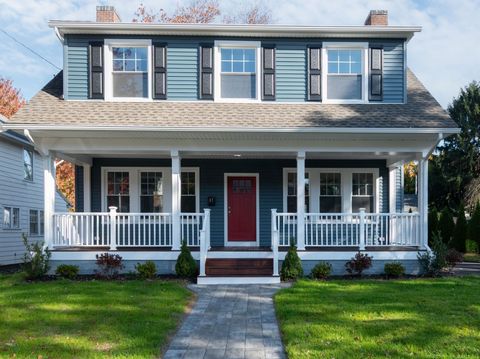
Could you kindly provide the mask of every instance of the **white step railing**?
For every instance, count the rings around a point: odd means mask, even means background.
[[[420,231],[420,215],[416,213],[366,213],[362,209],[360,213],[305,213],[305,246],[310,247],[358,247],[363,250],[367,246],[422,246]],[[297,230],[297,215],[293,213],[278,213],[272,211],[272,244],[274,239],[273,229],[277,230],[279,246],[288,246],[293,240],[296,244]]]
[[[204,209],[204,219],[202,228],[200,231],[200,248],[199,259],[200,265],[199,276],[206,276],[206,263],[208,251],[210,248],[210,209]]]
[[[180,240],[186,242],[188,246],[200,246],[200,233],[204,220],[204,213],[180,213]]]

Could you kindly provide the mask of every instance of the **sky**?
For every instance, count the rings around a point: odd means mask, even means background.
[[[385,9],[389,11],[389,25],[421,25],[423,29],[421,33],[415,35],[408,45],[408,64],[444,108],[457,96],[461,88],[474,80],[480,80],[480,0],[264,0],[265,5],[272,9],[275,24],[314,25],[362,25],[370,9]],[[145,4],[147,8],[173,10],[179,1],[151,0],[114,0],[106,1],[86,0],[82,1],[48,0],[0,0],[0,28],[39,53],[58,67],[62,67],[62,47],[54,32],[47,24],[48,20],[95,20],[95,5],[114,5],[123,21],[130,22],[139,3]],[[29,99],[47,83],[58,70],[0,32],[0,77],[5,77],[13,80],[16,87],[20,88],[25,98]],[[236,9],[245,5],[250,0],[219,0],[222,11],[231,13]]]

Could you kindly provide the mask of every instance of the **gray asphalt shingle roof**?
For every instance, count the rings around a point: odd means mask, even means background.
[[[283,128],[287,129],[316,127],[385,128],[452,128],[457,127],[445,111],[409,69],[407,78],[408,100],[407,104],[333,104],[311,103],[224,103],[200,101],[189,102],[173,101],[135,102],[79,101],[66,101],[62,99],[62,73],[60,73],[38,93],[8,122],[12,124],[94,126],[147,126],[169,128],[223,128]]]

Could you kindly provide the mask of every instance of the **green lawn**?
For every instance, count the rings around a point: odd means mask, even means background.
[[[351,281],[339,280],[323,282],[302,280],[291,288],[280,291],[274,298],[285,346],[290,359],[303,358],[480,358],[480,277],[459,278],[425,279],[390,281],[374,280]]]
[[[106,357],[129,358],[150,358],[157,357],[168,338],[173,333],[180,321],[191,298],[191,293],[181,284],[171,281],[94,281],[74,282],[62,280],[48,282],[26,283],[17,275],[0,275],[0,357],[33,358],[102,358]]]
[[[469,262],[473,262],[480,263],[480,254],[474,253],[466,253],[464,256],[464,261]]]

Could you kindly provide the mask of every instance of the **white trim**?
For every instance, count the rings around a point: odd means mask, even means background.
[[[259,238],[259,234],[260,216],[259,212],[260,208],[259,203],[259,192],[260,188],[259,177],[259,173],[224,173],[224,246],[228,247],[229,246],[244,246],[248,247],[260,245]],[[229,241],[228,238],[228,177],[255,177],[256,181],[256,238],[255,242],[251,241],[246,242],[236,241]]]
[[[230,41],[218,40],[214,42],[214,102],[225,102],[244,103],[261,102],[261,41]],[[221,57],[220,48],[250,48],[256,50],[256,99],[230,98],[221,98]]]
[[[55,212],[56,188],[55,177],[56,179],[56,170],[53,157],[50,153],[49,155],[43,157],[44,181],[44,240],[45,246],[48,246],[48,248],[52,249],[54,228],[53,227],[53,215]]]
[[[91,212],[91,165],[87,164],[84,164],[83,167],[83,211],[86,212]]]
[[[104,46],[104,75],[105,101],[132,102],[141,102],[152,101],[152,41],[149,39],[105,39]],[[147,47],[147,68],[148,90],[148,95],[146,98],[134,97],[113,97],[113,81],[112,68],[113,62],[112,51],[112,47]]]
[[[397,199],[397,190],[396,186],[397,174],[398,167],[396,166],[391,166],[393,167],[389,167],[389,212],[392,213],[396,213],[397,211],[396,207]]]
[[[249,277],[245,276],[237,277],[234,276],[228,277],[221,276],[223,277],[207,276],[203,277],[198,275],[197,280],[197,285],[237,285],[260,284],[280,284],[280,276],[265,276]]]

